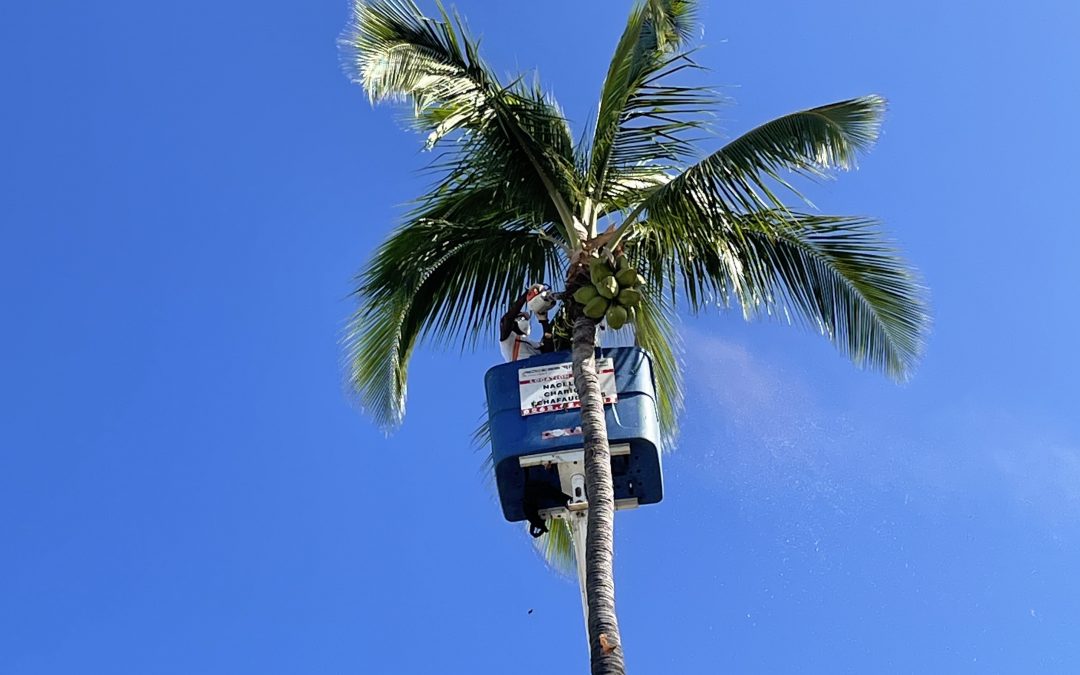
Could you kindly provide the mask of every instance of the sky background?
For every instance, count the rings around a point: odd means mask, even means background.
[[[0,674],[519,673],[585,672],[587,661],[576,583],[547,569],[520,525],[505,523],[470,437],[482,413],[482,373],[500,359],[494,341],[472,354],[421,349],[414,357],[406,424],[387,439],[343,392],[339,344],[352,277],[425,183],[420,138],[403,130],[398,109],[370,109],[361,90],[343,77],[335,42],[348,17],[345,1],[51,2],[6,2],[0,10],[0,285],[5,297],[0,334]],[[921,368],[906,386],[853,368],[820,335],[720,311],[681,322],[688,398],[678,449],[665,458],[666,498],[661,504],[617,516],[617,607],[632,673],[1080,673],[1080,418],[1077,414],[1076,217],[1067,205],[1075,197],[1080,8],[1076,2],[705,2],[701,61],[736,104],[719,110],[716,128],[729,137],[785,112],[873,92],[891,100],[883,137],[858,170],[810,192],[823,211],[880,216],[930,286],[935,324]],[[538,69],[578,132],[592,116],[608,57],[624,24],[630,2],[459,0],[488,60],[501,74]]]

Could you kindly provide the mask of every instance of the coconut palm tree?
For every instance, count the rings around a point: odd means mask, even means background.
[[[739,306],[745,316],[780,315],[817,329],[855,362],[902,380],[910,374],[928,323],[920,285],[872,219],[819,214],[787,205],[780,196],[802,197],[789,181],[792,174],[818,178],[848,167],[876,140],[884,107],[881,97],[865,96],[797,112],[763,124],[695,161],[697,141],[715,97],[710,90],[684,83],[687,72],[698,68],[688,52],[696,2],[692,0],[642,0],[631,12],[601,88],[598,116],[577,144],[559,107],[535,80],[501,81],[480,57],[477,45],[460,18],[439,7],[437,17],[427,17],[409,0],[354,0],[352,21],[342,41],[351,73],[374,103],[393,101],[411,103],[411,121],[435,155],[433,183],[358,276],[359,307],[351,319],[346,338],[351,386],[367,411],[389,428],[403,421],[409,358],[418,342],[488,345],[500,315],[531,281],[563,279],[568,293],[588,282],[588,263],[622,253],[644,275],[643,301],[627,330],[654,358],[663,428],[672,433],[682,397],[670,316],[679,307],[695,313],[714,305]],[[605,420],[596,371],[597,323],[569,298],[573,370],[581,407],[589,513],[586,551],[589,642],[593,674],[625,672],[615,611],[612,565],[614,504]]]

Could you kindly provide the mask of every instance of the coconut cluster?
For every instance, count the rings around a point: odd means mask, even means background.
[[[641,299],[640,288],[645,280],[629,263],[624,256],[620,255],[615,258],[615,270],[604,259],[595,259],[590,264],[590,278],[592,283],[581,287],[573,294],[574,300],[583,306],[583,314],[597,321],[606,317],[608,326],[616,331],[635,319],[636,309]]]

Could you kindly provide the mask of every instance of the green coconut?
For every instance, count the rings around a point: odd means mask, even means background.
[[[616,260],[616,267],[617,271],[622,271],[630,268],[630,264],[628,260],[625,256],[619,256]]]
[[[596,283],[596,287],[599,295],[609,300],[615,298],[619,291],[619,285],[617,281],[614,277],[609,276]]]
[[[614,276],[621,288],[634,288],[639,284],[638,280],[640,276],[636,269],[628,267],[621,270]]]
[[[590,264],[590,274],[591,280],[594,284],[598,284],[602,279],[613,277],[613,272],[603,259],[595,259]]]
[[[575,291],[573,295],[574,300],[580,304],[585,305],[597,296],[598,292],[595,286],[591,285],[585,285]]]
[[[583,313],[588,317],[595,320],[599,320],[603,318],[609,307],[609,301],[603,297],[597,296],[590,301],[584,306]]]
[[[618,304],[627,307],[635,307],[641,302],[641,295],[640,291],[630,288],[625,288],[618,293],[617,300]]]
[[[616,305],[612,305],[607,311],[606,315],[608,327],[616,331],[623,327],[626,323],[629,317],[626,308]]]

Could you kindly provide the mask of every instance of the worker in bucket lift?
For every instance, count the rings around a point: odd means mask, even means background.
[[[503,356],[508,362],[527,358],[543,353],[554,351],[553,337],[547,313],[556,305],[556,299],[551,290],[544,284],[532,284],[514,303],[500,321],[500,348]],[[531,332],[530,311],[535,312],[543,331],[542,341],[538,343],[529,339]]]

